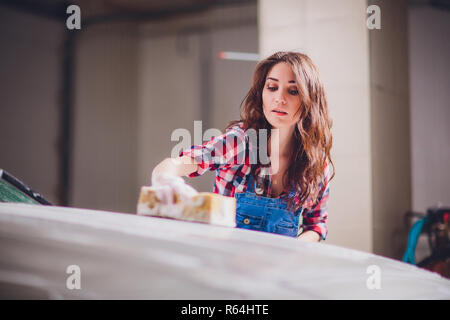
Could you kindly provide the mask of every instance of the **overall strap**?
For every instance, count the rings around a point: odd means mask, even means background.
[[[249,177],[247,183],[247,192],[254,193],[255,191],[254,186],[255,188],[254,183],[254,179],[252,175],[253,174],[249,174]]]
[[[261,196],[263,191],[261,190],[263,189],[257,189],[257,185],[255,177],[251,176],[250,175],[247,185],[247,192],[256,194],[257,196]]]
[[[296,193],[295,188],[295,183],[292,183],[289,193],[289,197],[293,197],[295,194]]]

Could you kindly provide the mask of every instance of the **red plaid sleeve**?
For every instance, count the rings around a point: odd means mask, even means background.
[[[317,232],[320,236],[322,240],[325,240],[328,232],[327,225],[328,211],[328,202],[330,189],[329,188],[329,183],[330,175],[328,161],[327,162],[324,171],[324,175],[325,179],[316,201],[311,207],[305,207],[303,214],[303,232],[310,230]]]
[[[245,162],[246,150],[246,140],[244,130],[238,126],[234,126],[228,129],[224,134],[211,138],[211,140],[201,145],[193,145],[189,150],[182,150],[179,154],[179,156],[188,156],[194,159],[195,162],[198,163],[198,170],[188,175],[190,177],[195,177],[201,175],[209,170],[223,169],[230,166],[242,164]]]

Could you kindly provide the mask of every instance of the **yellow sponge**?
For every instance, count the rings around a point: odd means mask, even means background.
[[[157,187],[142,186],[141,189],[137,207],[137,214],[155,216],[207,223],[216,225],[236,227],[236,199],[232,197],[227,197],[214,193],[206,192],[202,192],[183,202],[177,194],[174,194],[174,204],[166,205],[157,197]]]

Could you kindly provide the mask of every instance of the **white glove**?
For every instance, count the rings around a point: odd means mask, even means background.
[[[194,188],[187,184],[185,182],[181,177],[168,174],[160,174],[156,175],[152,175],[152,186],[156,187],[155,189],[157,196],[163,203],[168,204],[174,204],[174,193],[178,194],[181,201],[185,201],[190,199],[190,198],[198,193]]]

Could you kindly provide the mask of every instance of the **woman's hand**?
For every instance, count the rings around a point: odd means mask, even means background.
[[[309,231],[302,232],[298,238],[300,240],[310,242],[320,242],[320,236],[317,232],[309,230]]]
[[[153,169],[151,180],[152,178],[152,186],[156,187],[155,190],[159,199],[166,204],[174,204],[174,192],[179,196],[181,201],[187,200],[199,193],[193,188],[185,183],[182,177],[189,174],[197,170],[197,165],[190,157],[185,156],[177,158],[166,158]]]
[[[155,190],[158,197],[163,203],[168,204],[174,204],[174,195],[175,193],[179,196],[181,201],[185,201],[190,199],[190,198],[198,193],[194,188],[185,183],[185,182],[181,177],[169,174],[164,173],[158,174],[152,173],[152,186],[157,187]]]

